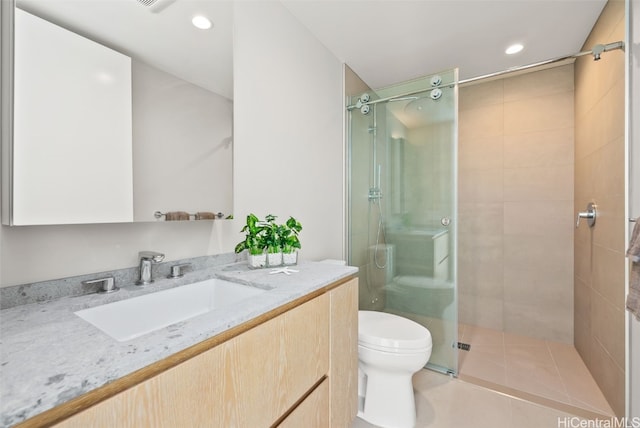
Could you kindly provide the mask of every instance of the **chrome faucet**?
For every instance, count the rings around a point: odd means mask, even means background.
[[[152,263],[158,263],[164,260],[165,255],[161,253],[149,251],[143,251],[139,252],[140,264],[140,275],[139,279],[136,283],[136,285],[145,285],[153,283],[154,281],[152,277]]]

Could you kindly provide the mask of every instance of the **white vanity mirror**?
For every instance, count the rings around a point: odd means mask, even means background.
[[[208,212],[232,214],[232,1],[179,0],[17,0],[13,10],[3,1],[3,225],[30,225],[164,221],[153,214],[180,211],[189,213]],[[210,29],[198,29],[191,23],[194,16],[204,16],[213,23]],[[5,44],[7,27],[11,32],[13,45]],[[7,50],[13,51],[14,62],[7,64]],[[8,20],[7,11],[15,13],[15,20]]]

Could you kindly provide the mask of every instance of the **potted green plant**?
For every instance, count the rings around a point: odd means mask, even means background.
[[[297,262],[297,250],[301,248],[301,244],[298,235],[302,229],[302,225],[294,217],[290,217],[283,227],[280,237],[280,243],[283,254],[283,265],[295,265]]]
[[[270,214],[266,216],[264,241],[267,252],[267,266],[278,266],[282,265],[282,250],[280,244],[281,242],[280,237],[283,231],[283,227],[275,223],[276,216]]]
[[[245,233],[245,239],[237,244],[234,251],[237,253],[247,250],[248,254],[248,263],[250,268],[261,268],[267,266],[267,257],[264,250],[265,248],[265,225],[253,214],[249,214],[247,217],[245,226],[240,231]]]

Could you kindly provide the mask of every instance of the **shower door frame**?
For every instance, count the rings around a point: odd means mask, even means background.
[[[453,301],[455,317],[452,321],[455,330],[454,337],[446,337],[452,341],[453,355],[450,368],[429,363],[425,367],[433,370],[455,376],[458,374],[458,343],[457,339],[458,313],[457,260],[457,230],[458,208],[457,204],[458,166],[457,158],[458,152],[458,91],[459,85],[457,68],[451,71],[453,75],[453,82],[438,86],[453,90],[453,113],[450,155],[451,155],[450,182],[450,189],[452,194],[450,210],[451,223],[448,228],[451,246],[449,255],[451,280],[453,284]],[[357,96],[347,97],[347,106],[345,120],[345,157],[346,163],[345,178],[346,199],[345,203],[346,213],[345,217],[347,237],[345,248],[348,259],[351,265],[354,257],[354,240],[352,239],[354,215],[353,204],[353,183],[352,176],[354,172],[353,164],[354,158],[352,139],[354,130],[353,121],[353,114],[362,114],[356,106]],[[405,91],[395,95],[396,98],[427,92],[434,87],[426,87],[409,94]],[[386,105],[389,100],[393,100],[395,96],[390,96],[371,101],[372,107],[376,104]],[[375,165],[373,166],[372,176],[375,184]],[[369,93],[376,94],[376,90],[369,90]],[[389,214],[390,209],[388,206],[385,213]],[[380,138],[379,134],[373,138]],[[362,289],[365,284],[360,284]],[[384,118],[378,118],[379,122]],[[366,233],[372,233],[368,229]],[[367,247],[365,251],[370,251]]]

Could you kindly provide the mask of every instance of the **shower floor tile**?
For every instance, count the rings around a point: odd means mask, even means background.
[[[575,348],[571,345],[532,338],[475,326],[459,324],[459,341],[472,345],[469,351],[459,351],[459,378],[471,381],[478,381],[484,385],[516,396],[521,392],[529,400],[539,397],[543,403],[559,403],[560,406],[567,405],[608,416],[614,413]]]

